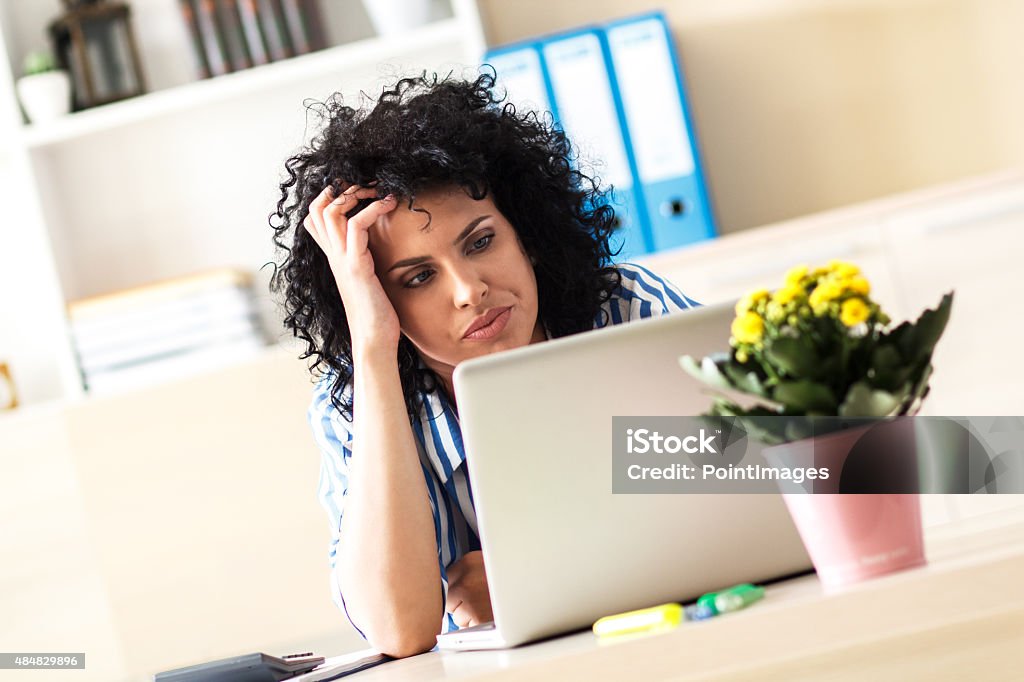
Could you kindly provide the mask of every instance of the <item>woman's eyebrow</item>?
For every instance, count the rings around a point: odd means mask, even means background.
[[[456,246],[468,236],[470,232],[482,222],[492,215],[486,214],[473,219],[460,233],[453,241],[451,245]],[[398,268],[413,266],[418,265],[429,260],[429,256],[421,256],[401,260],[392,265],[387,271],[387,274]]]

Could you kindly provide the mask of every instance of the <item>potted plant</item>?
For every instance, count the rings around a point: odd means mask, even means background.
[[[428,23],[431,15],[431,0],[363,0],[363,4],[366,10],[372,25],[379,36],[388,36],[400,34]]]
[[[25,59],[22,78],[18,79],[16,86],[20,101],[30,122],[39,123],[51,120],[68,113],[71,108],[71,79],[65,71],[58,69],[56,62],[49,52],[37,51],[28,54]]]
[[[787,273],[782,287],[772,293],[763,289],[747,294],[736,305],[729,350],[699,360],[684,355],[679,361],[684,369],[708,385],[756,398],[753,405],[742,406],[723,393],[716,396],[708,416],[735,418],[748,435],[769,446],[763,453],[766,460],[778,462],[841,461],[868,425],[851,430],[847,422],[860,417],[883,421],[916,414],[929,391],[932,353],[948,322],[953,296],[948,292],[935,309],[926,310],[917,320],[893,326],[889,317],[870,296],[871,285],[854,264],[833,260],[824,267],[797,266]],[[924,558],[918,495],[898,493],[866,494],[825,494],[790,491],[782,494],[825,588],[834,589],[878,575],[923,564]]]

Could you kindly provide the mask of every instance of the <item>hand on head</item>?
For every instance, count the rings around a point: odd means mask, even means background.
[[[398,202],[392,195],[377,199],[353,216],[349,217],[360,201],[378,197],[377,189],[341,182],[341,193],[336,195],[333,185],[328,185],[311,203],[303,225],[326,256],[338,287],[348,321],[354,349],[360,344],[392,344],[397,347],[400,332],[398,318],[375,273],[373,259],[368,247],[370,227],[382,216],[394,210]]]

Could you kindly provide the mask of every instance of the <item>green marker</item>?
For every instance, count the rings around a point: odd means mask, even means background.
[[[728,613],[741,609],[762,598],[765,593],[765,588],[748,583],[744,583],[717,593],[713,595],[714,610],[720,613]]]
[[[698,619],[705,619],[713,616],[718,615],[719,611],[716,605],[716,599],[719,592],[710,592],[704,594],[697,599],[695,614],[699,614]]]

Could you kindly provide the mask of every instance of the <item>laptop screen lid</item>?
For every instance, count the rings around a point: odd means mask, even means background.
[[[726,349],[734,306],[723,304],[613,326],[466,361],[456,368],[454,382],[496,628],[510,646],[587,626],[601,616],[665,602],[692,599],[704,592],[745,581],[762,581],[809,569],[811,564],[780,495],[674,494],[612,494],[612,416],[698,415],[712,405],[704,386],[681,369],[677,358],[684,353],[699,357]]]

